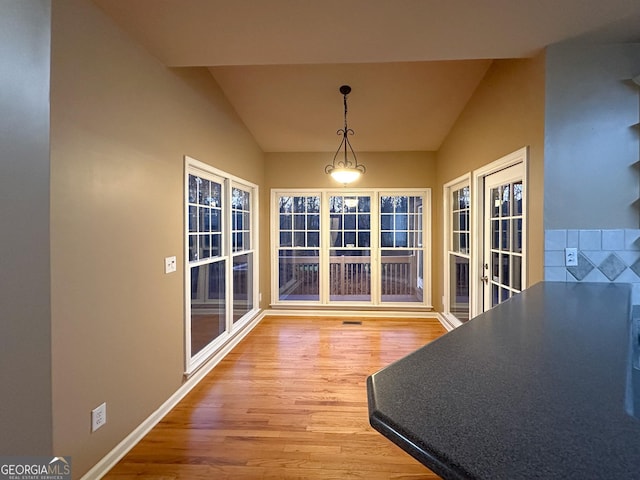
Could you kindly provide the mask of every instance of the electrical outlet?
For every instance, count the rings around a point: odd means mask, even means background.
[[[565,248],[565,266],[578,266],[577,248]]]
[[[106,415],[106,402],[92,410],[91,415],[92,426],[91,431],[94,432],[105,424],[107,420]]]
[[[165,272],[166,274],[171,273],[176,271],[177,267],[177,261],[176,256],[172,256],[170,257],[166,257],[165,260]]]

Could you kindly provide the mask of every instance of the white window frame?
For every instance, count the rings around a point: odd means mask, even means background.
[[[469,259],[471,273],[471,265],[472,261],[471,256],[473,249],[472,245],[474,241],[473,234],[469,235],[469,253],[465,255],[457,252],[452,252],[451,247],[453,229],[452,231],[451,216],[452,211],[451,198],[452,192],[468,186],[470,191],[470,201],[473,202],[473,191],[470,171],[447,183],[443,187],[443,262],[443,315],[448,329],[452,329],[464,324],[457,317],[450,312],[450,288],[451,284],[450,267],[450,255],[454,254]],[[472,283],[470,274],[469,297],[470,316],[471,314],[472,292]],[[469,229],[473,224],[471,217],[474,215],[474,205],[471,203],[470,208]]]
[[[378,291],[378,284],[371,276],[370,294],[371,300],[366,302],[358,302],[341,300],[331,302],[330,297],[330,292],[327,286],[330,279],[330,273],[329,269],[331,248],[330,243],[330,220],[329,201],[330,197],[336,195],[344,197],[355,196],[370,196],[370,244],[369,249],[371,253],[370,257],[370,261],[372,268],[378,257],[377,253],[379,250],[379,238],[374,233],[374,228],[377,228],[378,220],[378,207],[376,204],[376,191],[369,189],[361,189],[339,190],[334,189],[327,191],[321,198],[321,213],[323,207],[327,211],[327,215],[321,215],[321,260],[320,264],[322,268],[320,277],[321,285],[321,303],[325,305],[354,307],[352,306],[374,305],[376,296]],[[326,251],[322,249],[322,245],[327,245]]]
[[[323,284],[325,279],[325,274],[324,269],[320,268],[319,275],[320,288],[319,293],[319,301],[312,300],[306,301],[279,301],[279,270],[280,230],[279,223],[280,215],[279,196],[284,195],[293,197],[298,196],[307,196],[318,195],[320,198],[320,245],[324,243],[323,233],[328,227],[328,223],[324,223],[322,213],[324,206],[324,199],[321,191],[316,189],[271,189],[270,224],[271,266],[271,305],[295,305],[302,306],[311,304],[316,305],[322,302],[324,298]],[[319,264],[322,265],[322,252],[321,247],[318,247],[319,253]]]
[[[270,219],[271,269],[274,273],[271,277],[271,307],[329,307],[414,309],[418,308],[433,309],[431,290],[432,281],[431,262],[432,243],[431,232],[431,210],[432,206],[431,189],[394,189],[390,188],[378,189],[365,188],[361,189],[334,189],[271,189]],[[380,302],[380,285],[379,276],[381,261],[380,248],[379,203],[381,195],[421,196],[423,200],[422,212],[423,250],[423,302]],[[371,302],[330,301],[328,289],[328,272],[325,266],[329,261],[329,219],[328,206],[329,196],[336,194],[344,196],[355,195],[371,195],[371,264],[375,266],[376,275],[371,276]],[[279,296],[278,278],[279,264],[279,204],[278,200],[281,195],[292,196],[306,196],[315,194],[320,195],[321,207],[320,258],[320,283],[319,300],[299,301],[280,301]],[[420,247],[413,247],[406,250],[417,249]]]
[[[257,231],[258,226],[257,221],[257,199],[253,197],[258,195],[257,188],[235,180],[230,179],[229,184],[229,190],[232,198],[234,188],[249,193],[250,197],[249,204],[249,241],[250,245],[248,249],[243,243],[243,249],[239,250],[233,250],[233,237],[230,242],[231,271],[233,269],[234,258],[246,255],[252,255],[252,302],[253,308],[246,313],[236,321],[234,322],[235,303],[232,289],[230,294],[231,310],[232,333],[240,324],[244,324],[251,316],[252,312],[256,312],[259,308],[259,278],[257,278],[259,268],[258,261],[258,250],[254,244],[257,240],[258,236]],[[237,233],[230,221],[229,231],[231,235]],[[233,206],[230,201],[230,214],[233,215]],[[241,232],[247,232],[246,227]]]
[[[184,275],[184,318],[185,374],[190,375],[237,336],[259,312],[259,282],[258,231],[259,193],[258,186],[252,183],[185,155],[184,160],[184,189],[183,193],[184,215],[184,251],[183,255]],[[223,182],[222,239],[222,252],[218,258],[226,260],[225,275],[225,294],[226,320],[225,331],[195,355],[191,356],[191,279],[190,270],[192,266],[209,263],[205,260],[189,261],[189,204],[188,200],[189,184],[189,175],[194,175]],[[253,308],[234,324],[233,319],[233,257],[251,252],[253,256],[252,296]],[[232,252],[231,200],[233,186],[250,192],[251,242],[250,249]]]

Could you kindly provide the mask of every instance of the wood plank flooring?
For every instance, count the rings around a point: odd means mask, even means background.
[[[135,479],[171,480],[224,479],[435,479],[439,478],[369,426],[365,377],[445,333],[444,328],[435,319],[356,319],[363,324],[345,324],[338,318],[320,318],[266,317],[214,370],[103,478],[110,480]]]

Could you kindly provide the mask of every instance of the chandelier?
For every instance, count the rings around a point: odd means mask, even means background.
[[[333,158],[333,162],[325,167],[325,173],[330,174],[334,179],[343,184],[346,185],[358,179],[360,175],[365,173],[366,169],[364,165],[358,164],[356,156],[347,135],[353,135],[354,131],[348,127],[347,120],[347,97],[351,90],[350,85],[342,85],[339,90],[343,96],[344,102],[344,127],[338,130],[337,134],[342,136],[341,142]],[[351,155],[352,160],[348,159]],[[342,150],[343,155],[340,155]]]

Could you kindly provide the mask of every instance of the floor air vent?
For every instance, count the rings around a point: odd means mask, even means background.
[[[344,326],[345,325],[362,325],[362,321],[348,321],[346,320],[342,322]]]

